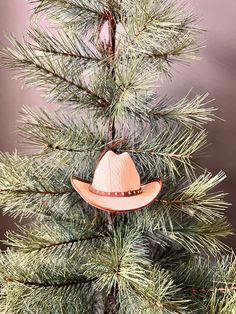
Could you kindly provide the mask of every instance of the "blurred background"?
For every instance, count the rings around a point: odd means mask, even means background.
[[[199,0],[186,0],[191,6],[196,14],[202,18],[200,25],[205,30],[206,46],[200,53],[202,61],[192,61],[189,66],[172,65],[172,79],[166,82],[161,88],[161,93],[176,98],[183,98],[192,88],[191,95],[209,92],[210,98],[215,99],[213,106],[219,108],[217,115],[227,122],[218,120],[207,127],[209,134],[208,140],[211,145],[206,149],[201,160],[201,165],[216,175],[221,169],[227,173],[227,179],[221,184],[220,189],[229,193],[227,201],[233,204],[226,213],[236,232],[236,194],[234,190],[236,186],[236,91],[236,21],[235,17],[236,7],[235,0],[222,1],[218,0],[211,1]],[[12,73],[0,69],[0,152],[13,152],[17,147],[16,129],[18,112],[22,105],[46,106],[46,102],[37,90],[28,88],[22,89],[22,83],[12,79]],[[32,6],[25,1],[13,0],[0,0],[0,44],[6,44],[5,34],[12,32],[20,39],[29,25]],[[0,239],[3,239],[6,230],[15,228],[15,222],[9,217],[0,215]],[[226,243],[236,249],[236,235],[226,239]]]

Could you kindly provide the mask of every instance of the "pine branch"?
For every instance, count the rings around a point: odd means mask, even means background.
[[[32,145],[36,148],[43,147],[43,152],[57,150],[63,151],[80,152],[82,153],[86,151],[96,152],[101,152],[103,149],[106,142],[105,133],[102,129],[100,130],[99,126],[95,124],[86,123],[82,120],[72,119],[62,115],[49,115],[46,111],[42,110],[37,111],[27,107],[23,107],[20,117],[19,132],[20,136],[23,138],[23,142],[27,145]]]
[[[218,219],[214,221],[208,222],[204,222],[196,221],[188,217],[184,217],[181,219],[176,219],[173,217],[174,213],[165,213],[161,219],[157,223],[153,231],[153,235],[148,234],[155,242],[155,237],[158,244],[163,241],[174,246],[186,249],[193,253],[208,252],[214,256],[214,255],[227,247],[218,239],[223,238],[231,234],[231,229],[226,219],[224,218]]]
[[[68,263],[82,263],[93,256],[95,250],[102,245],[108,236],[101,227],[102,226],[101,222],[97,220],[96,221],[94,216],[92,223],[90,215],[83,215],[78,222],[78,220],[72,220],[69,222],[50,219],[50,221],[43,220],[42,222],[35,223],[29,227],[20,227],[20,233],[8,232],[6,236],[8,240],[4,242],[16,252],[16,251],[24,253],[26,260],[30,259],[32,261],[33,259],[45,261],[45,260],[53,266],[55,259],[59,263],[63,262],[65,256],[69,259]]]
[[[75,282],[61,283],[62,284],[57,283],[53,283],[49,284],[29,281],[22,281],[12,278],[9,277],[5,277],[4,279],[6,283],[17,283],[28,286],[34,286],[34,288],[38,287],[39,288],[51,288],[49,287],[61,288],[71,286],[77,286],[81,284],[84,284],[93,282],[93,280],[92,279],[88,279],[82,278],[79,282]]]
[[[234,289],[230,289],[236,284],[235,261],[235,257],[234,254],[225,257],[217,258],[213,260],[201,257],[192,257],[188,262],[172,270],[175,277],[175,282],[182,284],[182,289],[186,295],[191,301],[191,305],[189,307],[191,313],[233,313],[232,311],[235,307],[236,303],[236,294]],[[195,267],[191,267],[194,263]]]
[[[120,297],[121,301],[121,311],[125,312],[136,313],[140,313],[144,312],[152,314],[164,312],[165,313],[175,313],[177,314],[186,313],[187,306],[188,300],[181,296],[180,290],[174,283],[169,273],[159,268],[155,267],[151,272],[149,276],[150,281],[145,290],[140,289],[140,287],[133,287],[133,291],[126,295],[123,295]]]
[[[196,179],[193,183],[189,183],[177,185],[172,188],[168,185],[166,192],[163,193],[161,198],[159,198],[159,201],[163,210],[167,210],[183,212],[190,216],[194,217],[200,221],[206,222],[209,221],[222,218],[223,212],[229,205],[224,199],[226,195],[225,193],[217,192],[210,192],[210,190],[214,188],[222,181],[226,178],[225,174],[221,171],[219,174],[213,177],[209,174],[205,174]],[[159,207],[158,210],[162,210]]]
[[[110,239],[110,245],[105,247],[97,252],[96,253],[96,258],[86,266],[88,268],[87,275],[93,278],[96,272],[98,278],[95,284],[97,290],[105,290],[108,295],[117,285],[119,291],[123,289],[131,283],[144,286],[147,284],[146,272],[151,262],[147,258],[148,250],[143,241],[141,234],[135,230],[120,228],[120,229],[112,231]]]
[[[216,288],[214,292],[215,293],[213,293],[209,302],[208,309],[209,313],[221,313],[223,314],[234,313],[236,306],[236,293],[231,291],[233,290],[231,289],[226,287],[224,292],[223,297],[219,298],[219,294]]]
[[[173,111],[168,113],[152,110],[148,113],[146,108],[150,101],[155,99],[155,95],[153,91],[159,77],[159,73],[165,72],[165,68],[159,63],[151,63],[140,57],[124,58],[119,63],[114,65],[116,68],[116,80],[112,78],[109,72],[96,62],[93,50],[96,51],[96,48],[92,49],[84,42],[65,33],[59,33],[62,39],[62,43],[58,41],[55,35],[43,33],[38,29],[34,29],[30,34],[36,44],[24,42],[23,44],[19,43],[13,36],[10,40],[13,44],[15,51],[9,48],[3,51],[3,65],[7,68],[19,71],[18,77],[24,79],[26,84],[34,85],[38,86],[47,92],[52,100],[56,100],[60,102],[73,105],[73,108],[86,109],[90,102],[90,109],[103,116],[111,116],[124,118],[124,113],[138,115],[143,118],[154,117],[158,115],[162,117],[167,115],[167,118],[174,115]],[[82,71],[95,66],[99,67],[91,86],[82,77]],[[75,68],[79,70],[75,74]],[[151,90],[148,94],[146,90]],[[192,102],[189,106],[194,106]]]
[[[38,3],[38,5],[35,9],[35,13],[38,13],[44,10],[51,10],[49,9],[55,10],[55,6],[60,5],[65,9],[66,8],[67,10],[69,5],[69,7],[73,7],[79,11],[84,10],[84,11],[88,11],[91,15],[93,13],[99,15],[100,13],[99,9],[98,9],[102,2],[103,1],[97,1],[97,8],[93,8],[92,5],[95,5],[95,1],[90,1],[89,5],[87,0],[87,2],[82,0],[80,3],[78,1],[74,0],[57,0],[53,2],[50,0],[30,0],[30,2],[37,3]]]
[[[28,118],[23,120],[20,127],[21,135],[25,138],[27,143],[38,144],[46,148],[40,153],[47,156],[51,155],[53,159],[60,160],[76,167],[84,158],[84,154],[89,154],[92,159],[86,167],[87,173],[84,168],[84,173],[88,175],[88,171],[92,166],[92,160],[95,163],[96,158],[103,149],[106,142],[103,130],[101,133],[90,131],[97,126],[87,127],[86,125],[82,128],[72,121],[67,121],[67,119],[53,117],[48,115],[44,112],[39,113],[26,109],[22,111],[27,113]],[[173,178],[180,174],[180,166],[184,167],[187,174],[191,173],[193,166],[192,160],[193,154],[201,149],[205,144],[206,135],[204,131],[197,133],[176,129],[171,132],[162,132],[155,138],[149,134],[144,138],[144,130],[142,130],[142,136],[135,138],[132,144],[126,137],[116,149],[120,152],[126,151],[132,153],[143,179],[147,178],[149,172],[153,176],[164,176],[168,173],[169,176]],[[113,140],[117,142],[120,137]],[[123,135],[118,133],[117,136]]]
[[[188,59],[199,59],[196,54],[198,53],[198,51],[203,47],[196,45],[197,44],[193,42],[193,39],[190,39],[187,35],[186,37],[181,40],[180,42],[178,38],[176,38],[172,41],[171,45],[173,45],[172,47],[168,47],[167,46],[166,51],[159,52],[155,52],[152,54],[145,54],[146,58],[149,59],[159,60],[163,60],[166,62],[168,66],[172,65],[172,63],[176,62],[180,62],[186,64]]]
[[[70,263],[70,268],[67,268],[69,261],[64,259],[64,262],[59,264],[54,261],[54,265],[40,259],[25,259],[25,254],[9,252],[2,257],[1,264],[1,272],[2,296],[0,300],[0,309],[6,311],[10,310],[17,313],[27,313],[29,308],[31,312],[36,312],[39,306],[43,313],[56,313],[70,309],[71,313],[88,313],[93,306],[93,290],[91,284],[93,279],[88,279],[83,275],[79,269],[79,265],[75,263]]]
[[[215,255],[221,251],[227,249],[227,246],[218,239],[224,238],[232,234],[231,229],[228,223],[225,218],[214,221],[210,223],[196,222],[187,220],[183,221],[178,225],[178,221],[174,223],[177,225],[173,226],[165,227],[161,232],[165,237],[169,237],[170,241],[173,241],[180,244],[183,248],[187,248],[190,252],[199,253],[202,251],[210,254]]]
[[[117,275],[118,285],[118,301],[121,309],[128,305],[125,301],[139,299],[139,302],[130,304],[141,310],[147,310],[152,308],[159,310],[175,311],[177,313],[185,313],[181,311],[186,307],[186,302],[178,294],[179,289],[175,286],[169,275],[163,271],[158,269],[150,270],[151,265],[147,258],[148,254],[147,243],[143,239],[140,233],[134,230],[126,230],[123,228],[116,231],[112,231],[109,245],[105,245],[102,250],[93,251],[93,258],[84,266],[89,277],[85,276],[81,273],[81,265],[75,261],[79,255],[74,255],[73,258],[64,259],[59,263],[55,256],[54,262],[47,259],[25,258],[25,253],[14,252],[8,252],[2,259],[2,266],[4,263],[4,272],[2,268],[3,286],[7,291],[8,303],[2,302],[1,306],[5,308],[6,303],[12,310],[17,306],[24,311],[24,305],[19,302],[23,299],[31,306],[31,310],[37,307],[41,299],[46,300],[45,304],[41,304],[49,314],[57,309],[58,302],[60,306],[68,306],[68,298],[73,297],[75,302],[81,306],[83,300],[87,306],[92,303],[87,299],[92,300],[94,294],[91,290],[91,286],[87,286],[88,290],[85,289],[84,283],[95,282],[95,287],[102,284],[104,276],[112,277]],[[96,267],[96,274],[103,275],[99,277],[92,277]],[[19,293],[19,299],[15,297],[14,291]],[[50,300],[43,295],[50,293]],[[80,313],[78,307],[77,312],[72,308],[72,313]],[[78,296],[74,296],[74,289],[76,290]],[[104,289],[108,289],[106,280]],[[83,290],[80,295],[80,285]],[[28,289],[32,292],[28,295]],[[59,295],[62,298],[58,301]],[[104,264],[105,259],[108,262]],[[19,259],[21,262],[19,266]],[[99,268],[99,274],[97,272]]]
[[[162,68],[161,64],[153,62],[153,63],[148,62],[143,58],[135,56],[135,55],[130,59],[131,53],[128,58],[124,56],[119,62],[115,63],[116,75],[115,80],[117,87],[111,105],[110,114],[117,119],[121,120],[125,118],[127,114],[135,114],[136,111],[140,112],[143,114],[146,110],[147,103],[153,98],[155,94],[154,89],[156,88],[158,79],[160,79],[161,73],[166,70]]]
[[[208,98],[208,94],[203,95],[197,95],[192,99],[188,99],[188,95],[182,99],[177,102],[164,98],[154,104],[152,109],[146,114],[148,117],[148,121],[155,122],[160,125],[164,121],[167,125],[174,121],[187,127],[191,127],[202,128],[205,124],[209,122],[214,121],[215,116],[213,113],[216,109],[209,107],[205,107],[211,102],[205,100]]]
[[[78,30],[78,29],[82,31],[86,34],[92,29],[100,27],[100,24],[106,15],[106,12],[109,11],[117,18],[119,17],[120,6],[118,1],[96,0],[90,0],[92,1],[84,0],[28,0],[36,4],[35,9],[35,14],[42,14],[46,15],[57,23],[59,22],[62,26],[67,28],[72,27]]]
[[[177,297],[178,288],[174,286],[173,282],[168,274],[158,269],[153,270],[150,262],[148,259],[148,246],[141,233],[131,229],[121,227],[116,230],[112,231],[111,238],[111,244],[102,251],[96,252],[96,262],[88,263],[88,269],[89,279],[94,273],[98,274],[98,278],[95,284],[96,289],[100,291],[105,289],[107,295],[116,288],[118,298],[109,304],[109,310],[121,313],[140,313],[146,311],[152,313],[157,313],[161,310],[168,311],[175,311],[175,313],[185,313],[181,311],[185,308],[186,302],[181,298]]]
[[[74,211],[79,209],[82,213],[85,210],[79,198],[74,191],[69,192],[59,195],[44,194],[37,191],[30,191],[8,190],[0,193],[0,204],[2,208],[4,213],[7,213],[14,217],[30,217],[34,216],[35,219],[42,219],[45,215],[48,216],[62,217],[66,218],[67,215]]]
[[[43,56],[52,55],[55,57],[67,57],[68,61],[77,60],[77,67],[86,66],[97,66],[102,61],[102,57],[99,51],[99,47],[95,44],[90,41],[86,40],[82,35],[64,31],[65,30],[59,30],[55,33],[51,33],[50,31],[43,31],[37,26],[28,31],[28,35],[32,40],[32,42],[27,42],[28,46],[36,51]],[[73,66],[76,66],[75,62]]]
[[[121,148],[120,151],[125,151],[129,152],[133,155],[142,176],[147,176],[148,173],[152,174],[152,177],[158,176],[162,177],[167,176],[175,180],[176,176],[180,175],[180,167],[184,168],[186,175],[190,176],[194,168],[194,164],[192,160],[194,154],[204,147],[206,143],[206,133],[203,131],[197,133],[186,131],[180,131],[178,128],[169,132],[168,130],[154,136],[147,135],[146,138],[140,136],[140,139],[135,141],[131,147],[127,145]]]
[[[86,107],[90,104],[93,109],[106,108],[109,104],[109,100],[104,98],[107,93],[106,89],[102,92],[101,88],[105,88],[100,83],[100,90],[96,90],[91,86],[89,86],[81,76],[82,68],[79,72],[77,68],[75,69],[73,63],[68,66],[64,61],[55,60],[53,55],[44,55],[38,54],[34,48],[26,42],[22,44],[13,37],[12,36],[11,41],[14,47],[14,50],[8,48],[2,51],[3,59],[3,66],[8,69],[15,70],[19,73],[16,77],[23,79],[26,84],[36,86],[42,89],[48,93],[52,100],[56,100],[63,103],[73,104],[76,103],[81,109],[86,103]]]
[[[196,245],[201,245],[205,247],[203,250],[208,251],[212,254],[214,255],[221,252],[226,251],[228,250],[228,246],[224,244],[223,239],[233,234],[231,226],[228,222],[226,218],[224,217],[225,218],[221,219],[215,221],[210,224],[203,224],[205,223],[199,224],[197,223],[195,227],[193,228],[192,233],[193,237],[195,237],[194,233],[197,233],[196,234],[198,238]],[[186,237],[187,241],[188,237]]]
[[[180,100],[168,99],[167,96],[161,99],[159,97],[155,92],[149,94],[143,97],[139,97],[139,92],[136,92],[136,98],[138,99],[133,98],[133,104],[130,96],[129,102],[133,106],[129,106],[124,103],[123,110],[123,114],[117,117],[117,121],[122,128],[126,133],[130,134],[130,124],[133,123],[135,131],[142,133],[155,132],[159,133],[165,129],[174,129],[178,127],[201,130],[209,122],[213,121],[217,118],[214,113],[216,109],[212,107],[208,107],[207,105],[211,101],[206,101],[207,95],[200,95],[191,99],[187,96]]]
[[[118,46],[117,53],[118,56],[131,51],[135,51],[138,55],[143,54],[147,57],[156,58],[165,58],[167,61],[169,56],[188,58],[193,58],[198,48],[192,35],[200,31],[195,27],[196,22],[196,18],[184,8],[182,4],[177,4],[172,1],[162,1],[157,3],[151,0],[145,1],[138,1],[133,6],[130,1],[122,3],[123,9],[122,24],[123,28],[121,31],[121,39]]]
[[[224,217],[203,221],[197,219],[174,209],[167,209],[162,207],[158,208],[156,204],[154,204],[133,214],[128,214],[124,217],[117,217],[117,223],[131,225],[137,228],[150,243],[153,251],[152,253],[155,257],[155,252],[165,250],[169,251],[172,250],[179,252],[192,253],[198,254],[204,252],[204,253],[213,255],[217,254],[222,250],[226,251],[227,247],[219,240],[231,234],[231,228]],[[166,264],[170,261],[167,259]]]
[[[45,158],[39,159],[24,157],[20,157],[16,155],[2,154],[0,158],[0,204],[4,211],[16,216],[21,215],[27,216],[44,214],[61,215],[65,215],[79,206],[83,212],[83,208],[79,196],[75,193],[71,186],[69,178],[69,171],[70,171],[66,165],[56,164],[54,159],[51,163],[49,159],[45,162]]]

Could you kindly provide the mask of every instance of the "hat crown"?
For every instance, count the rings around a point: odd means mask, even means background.
[[[93,179],[92,186],[94,189],[106,192],[126,192],[140,189],[140,178],[139,174],[131,157],[127,152],[117,155],[112,151],[108,151],[101,159],[96,168]]]

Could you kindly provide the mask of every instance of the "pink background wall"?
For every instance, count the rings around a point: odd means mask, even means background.
[[[228,211],[228,216],[236,231],[236,204],[235,200],[236,174],[236,164],[235,159],[236,147],[235,143],[236,131],[236,105],[235,101],[236,97],[236,21],[235,16],[236,8],[236,4],[235,0],[229,0],[225,1],[217,0],[211,1],[201,0],[187,1],[185,2],[190,2],[195,12],[203,18],[201,25],[206,31],[207,47],[201,51],[202,61],[195,61],[191,62],[190,67],[174,66],[172,82],[167,82],[162,88],[163,94],[167,93],[170,96],[182,97],[193,87],[192,94],[209,92],[211,98],[215,99],[214,106],[219,107],[218,115],[227,121],[226,123],[220,121],[210,124],[208,128],[209,134],[209,142],[213,144],[208,148],[202,161],[203,165],[215,174],[221,169],[225,171],[228,177],[227,181],[221,184],[221,189],[229,193],[228,201],[234,204]],[[0,74],[0,150],[10,152],[14,151],[17,146],[16,135],[16,127],[17,113],[23,104],[38,106],[45,105],[45,101],[35,89],[21,88],[21,82],[11,80],[12,74],[1,69]],[[26,1],[14,0],[0,0],[0,42],[5,44],[4,33],[13,32],[20,38],[29,24],[29,19],[31,6]],[[7,228],[11,228],[14,224],[12,220],[6,217],[0,217],[0,239]],[[236,248],[236,238],[232,238],[227,241]]]

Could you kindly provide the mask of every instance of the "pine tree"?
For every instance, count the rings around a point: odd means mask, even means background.
[[[58,103],[59,109],[55,113],[24,107],[20,115],[19,130],[24,145],[31,148],[31,154],[0,154],[0,203],[5,213],[21,218],[30,217],[31,222],[21,226],[17,232],[8,232],[7,237],[8,250],[2,252],[0,260],[0,308],[4,313],[25,314],[71,314],[75,313],[120,314],[152,314],[163,313],[223,314],[236,313],[236,258],[220,240],[232,232],[224,214],[227,204],[224,193],[216,191],[215,187],[226,177],[223,172],[213,175],[197,166],[197,154],[206,144],[205,123],[215,120],[214,108],[209,107],[208,95],[198,95],[192,100],[189,95],[177,101],[160,95],[157,86],[169,76],[173,62],[184,62],[195,57],[200,47],[197,42],[201,29],[197,26],[198,20],[189,9],[173,0],[30,0],[35,4],[33,17],[47,17],[54,27],[42,30],[39,19],[30,27],[27,39],[20,43],[13,35],[8,36],[13,47],[2,49],[2,66],[17,72],[17,76],[27,84],[41,88],[48,97],[49,101]],[[91,181],[95,165],[102,151],[108,148],[118,153],[129,152],[134,160],[143,181],[156,177],[162,177],[164,187],[159,200],[143,209],[134,212],[111,214],[88,205],[73,189],[69,179],[72,174]],[[107,35],[105,39],[100,34],[106,31]]]

